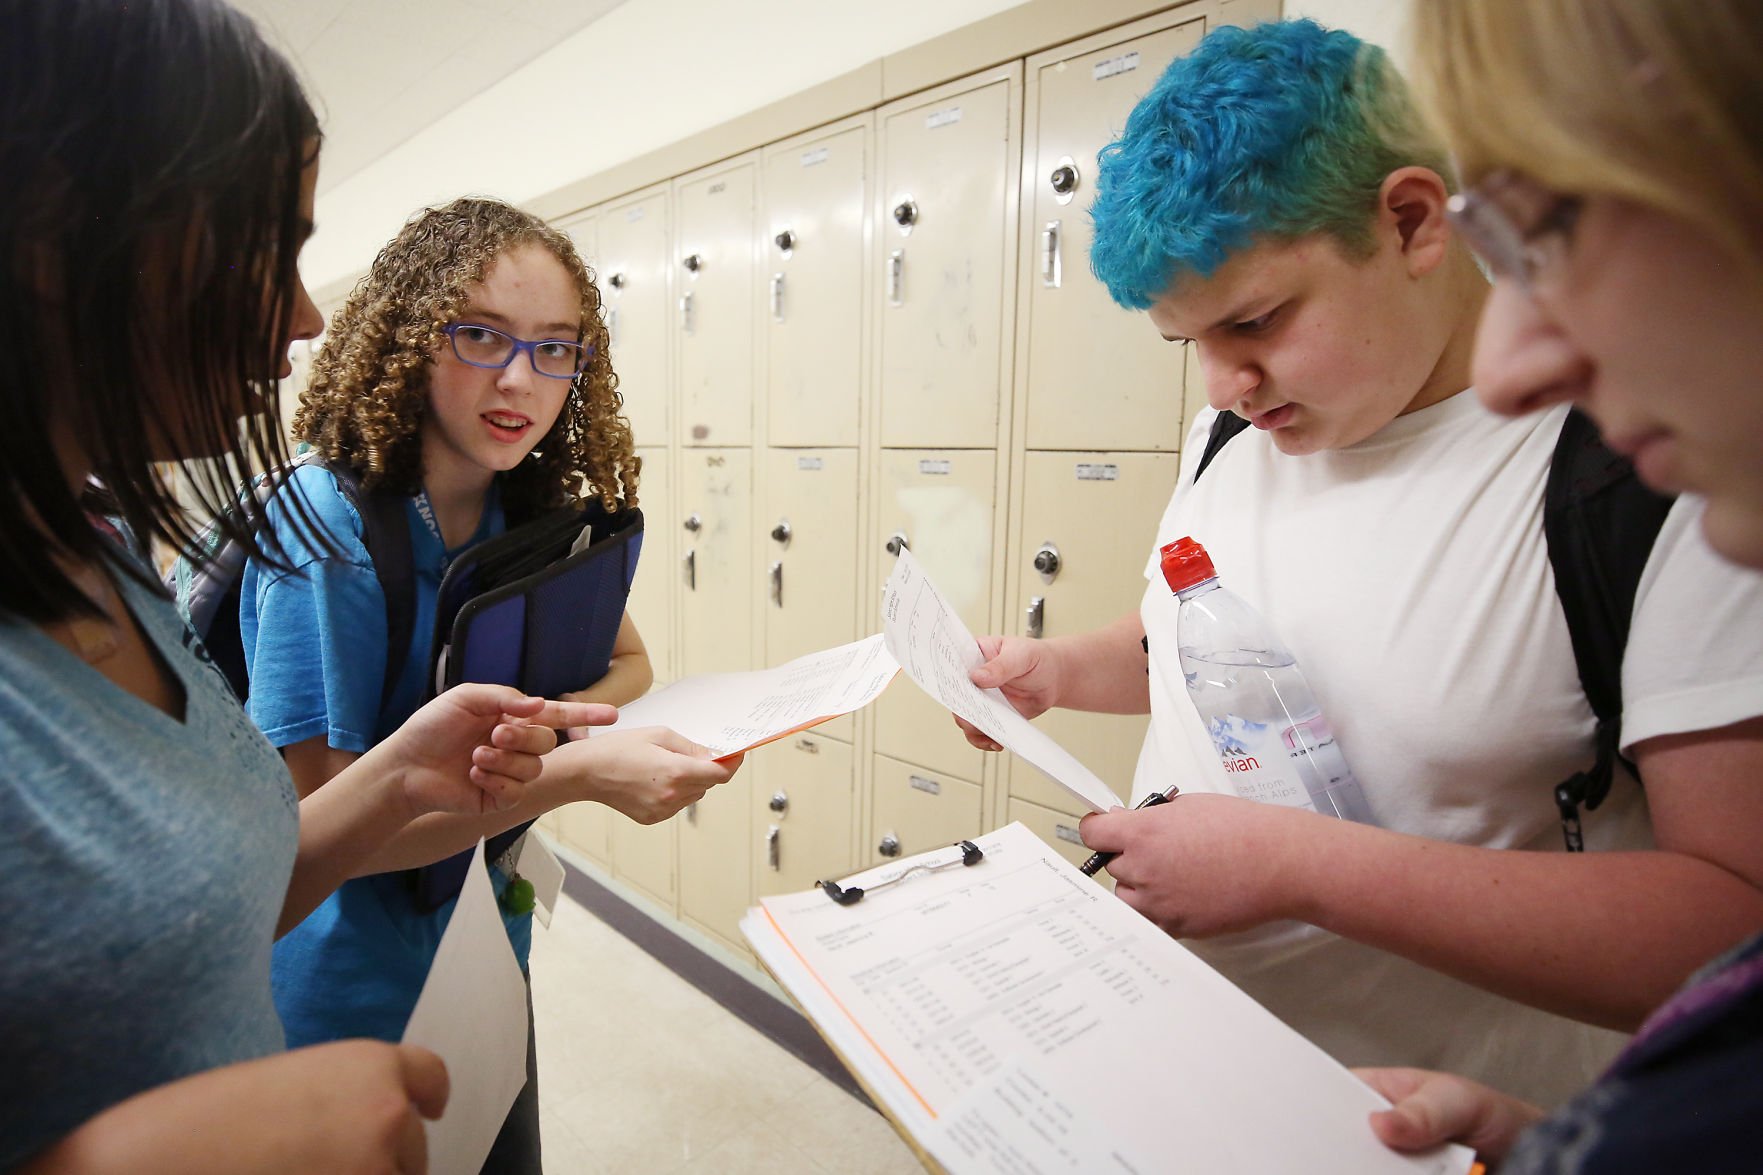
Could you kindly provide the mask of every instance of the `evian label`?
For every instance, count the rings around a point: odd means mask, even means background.
[[[1208,720],[1208,732],[1233,789],[1241,798],[1314,810],[1314,805],[1292,761],[1286,733],[1269,725],[1230,714]]]

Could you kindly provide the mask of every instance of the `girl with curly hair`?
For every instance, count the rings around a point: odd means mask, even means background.
[[[449,560],[517,520],[584,499],[608,514],[635,504],[638,468],[611,365],[597,286],[566,235],[504,202],[469,197],[421,212],[387,245],[331,324],[293,428],[325,461],[296,466],[268,510],[286,568],[254,558],[241,581],[240,630],[250,674],[249,714],[283,753],[301,795],[314,793],[403,721],[425,694],[437,596]],[[607,735],[559,747],[519,805],[487,816],[418,820],[276,947],[272,977],[276,1003],[291,1042],[402,1037],[453,906],[422,900],[407,871],[442,859],[571,800],[598,799],[647,824],[668,817],[735,770],[673,732],[657,729]],[[415,617],[408,653],[395,683],[385,683],[388,649],[385,599],[363,539],[364,522],[329,470],[341,464],[355,471],[363,494],[402,498],[415,574]],[[607,674],[564,700],[621,704],[642,695],[653,679],[641,638],[627,614],[616,639]],[[536,1068],[529,1044],[527,1080],[485,1170],[539,1171]],[[505,902],[506,929],[524,971],[531,942],[531,913]],[[514,873],[512,849],[489,867],[500,895]],[[296,498],[316,519],[310,528],[294,517]]]

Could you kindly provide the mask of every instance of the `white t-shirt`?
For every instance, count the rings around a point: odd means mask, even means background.
[[[1359,445],[1300,457],[1281,455],[1264,432],[1246,430],[1222,449],[1197,484],[1191,482],[1215,414],[1201,413],[1187,442],[1190,460],[1158,530],[1159,546],[1189,534],[1206,547],[1224,585],[1258,609],[1296,656],[1377,818],[1388,829],[1478,846],[1562,850],[1553,786],[1592,762],[1595,719],[1583,694],[1542,531],[1543,492],[1565,408],[1518,419],[1497,418],[1465,393],[1399,418]],[[1550,1105],[1592,1080],[1624,1037],[1522,1006],[1391,955],[1310,927],[1281,922],[1255,931],[1187,944],[1259,1001],[1346,1064],[1406,1064],[1457,1072]],[[1699,527],[1700,504],[1684,497],[1672,508],[1641,580],[1623,670],[1623,746],[1666,733],[1716,728],[1763,712],[1763,576],[1728,565],[1707,548]],[[1177,782],[1184,790],[1232,790],[1186,690],[1177,655],[1177,602],[1163,581],[1153,549],[1142,613],[1149,640],[1152,720],[1136,773],[1134,799]],[[1607,801],[1583,817],[1589,852],[1651,845],[1643,791],[1621,770]]]

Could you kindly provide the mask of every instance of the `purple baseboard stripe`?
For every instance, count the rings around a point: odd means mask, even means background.
[[[803,1016],[668,929],[583,871],[565,863],[564,892],[588,911],[736,1017],[866,1105],[875,1108],[826,1043]]]

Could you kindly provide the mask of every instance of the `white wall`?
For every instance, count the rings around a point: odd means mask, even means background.
[[[1342,29],[1385,48],[1399,65],[1406,65],[1409,0],[1286,0],[1284,11],[1288,17],[1309,17],[1328,27]]]
[[[317,233],[304,252],[303,271],[309,287],[317,289],[363,270],[416,208],[469,193],[525,201],[850,71],[881,57],[1012,7],[1022,0],[630,0],[319,198]]]

